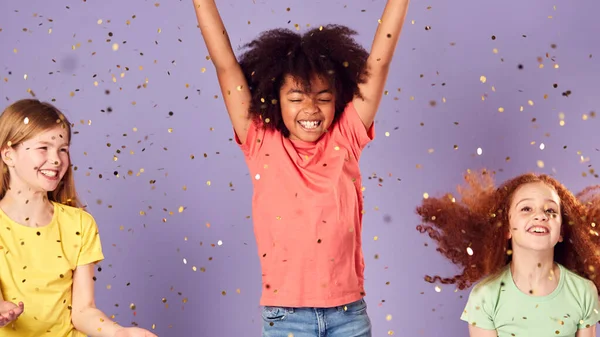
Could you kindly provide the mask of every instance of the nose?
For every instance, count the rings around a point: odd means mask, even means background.
[[[318,105],[315,98],[311,98],[313,99],[307,99],[303,110],[307,113],[311,114],[315,113],[319,111]]]
[[[55,153],[53,150],[52,153],[49,157],[48,159],[49,163],[53,166],[60,166],[61,162],[59,153]]]
[[[549,218],[545,211],[538,211],[535,215],[535,220],[542,221],[547,221]]]

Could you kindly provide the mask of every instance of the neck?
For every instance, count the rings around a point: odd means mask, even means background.
[[[518,285],[526,285],[533,289],[544,288],[545,285],[552,284],[557,284],[558,275],[555,275],[554,254],[553,249],[545,251],[536,251],[526,250],[519,247],[514,247],[513,252],[512,261],[510,266],[514,281]]]
[[[43,191],[34,191],[25,186],[14,186],[17,184],[11,184],[10,188],[0,202],[0,208],[14,221],[23,225],[35,227],[45,226],[51,217],[52,205],[47,196],[47,192]]]

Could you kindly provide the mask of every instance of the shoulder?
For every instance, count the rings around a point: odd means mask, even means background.
[[[474,297],[483,300],[485,299],[490,300],[497,299],[500,293],[505,286],[507,281],[507,277],[511,277],[508,272],[508,267],[502,268],[502,270],[495,274],[488,276],[479,282],[473,287],[471,292],[470,297]]]
[[[561,276],[564,280],[565,285],[566,285],[570,288],[575,288],[579,294],[583,295],[591,293],[597,294],[597,288],[594,283],[590,280],[570,270],[559,264]]]
[[[95,225],[95,220],[92,215],[82,208],[70,206],[62,204],[55,204],[58,212],[58,218],[61,223],[80,224],[83,228],[91,225]]]

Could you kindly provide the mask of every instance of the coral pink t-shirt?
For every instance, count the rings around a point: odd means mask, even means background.
[[[249,127],[246,142],[241,145],[254,185],[252,205],[254,229],[262,271],[263,288],[260,304],[264,306],[305,307],[333,307],[353,302],[364,296],[364,261],[361,244],[362,214],[363,203],[359,162],[361,151],[374,136],[373,125],[367,132],[353,104],[349,103],[339,120],[315,143],[290,140],[277,131],[267,130],[254,123]]]

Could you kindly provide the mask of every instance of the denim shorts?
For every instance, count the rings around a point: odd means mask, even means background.
[[[263,324],[262,337],[371,337],[371,323],[367,313],[367,305],[363,298],[355,302],[342,306],[330,308],[292,308],[265,306],[262,311]]]

